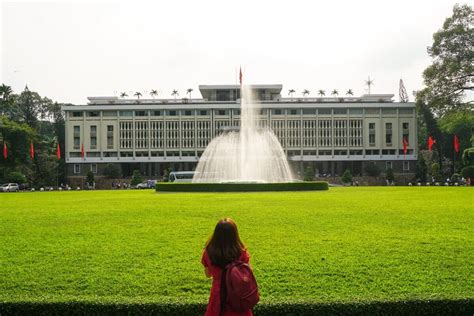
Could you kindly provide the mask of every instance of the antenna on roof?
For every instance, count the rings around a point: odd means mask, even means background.
[[[374,83],[373,79],[372,78],[371,80],[369,75],[368,80],[365,81],[365,83],[368,87],[368,93],[370,96],[371,92],[371,85],[375,84]]]
[[[400,80],[399,85],[399,95],[400,101],[401,103],[405,103],[409,102],[409,98],[403,82],[401,78]]]

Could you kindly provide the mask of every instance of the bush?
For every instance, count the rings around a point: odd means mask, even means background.
[[[6,182],[11,182],[21,184],[25,183],[27,181],[26,176],[22,173],[18,171],[12,171],[8,173],[5,178]]]
[[[352,181],[352,175],[349,169],[346,169],[341,178],[341,181],[344,183],[351,183]]]
[[[468,165],[474,164],[474,147],[470,147],[472,148],[468,148],[463,151],[462,158],[463,164],[466,166],[470,166]]]
[[[121,176],[121,171],[118,165],[114,164],[108,164],[104,167],[103,171],[103,174],[108,177],[111,178],[120,178]]]
[[[140,171],[139,170],[134,170],[133,172],[133,176],[130,184],[132,185],[130,186],[135,186],[143,181],[141,177]]]
[[[298,191],[321,190],[328,190],[328,182],[304,182],[282,183],[156,183],[156,191],[161,192],[245,192],[268,191]]]
[[[375,177],[379,176],[381,172],[376,163],[374,162],[370,162],[365,165],[365,170],[367,174],[368,175],[374,177]]]
[[[461,170],[461,174],[465,179],[470,178],[471,180],[474,179],[474,165],[465,167]]]
[[[431,167],[431,174],[435,181],[439,181],[443,179],[441,179],[440,167],[439,163],[433,163]]]
[[[327,303],[282,302],[269,304],[261,303],[254,308],[255,315],[262,316],[270,315],[274,316],[287,315],[404,315],[471,315],[474,308],[474,299],[457,300],[439,299],[434,300],[388,301],[373,302]],[[74,302],[16,302],[12,303],[6,302],[0,302],[0,313],[7,315],[83,315],[87,314],[100,315],[184,315],[203,315],[207,305],[203,303],[123,303]]]
[[[95,181],[94,177],[94,173],[93,175],[92,171],[88,171],[87,174],[86,178],[86,182],[89,186],[93,186]]]
[[[422,182],[426,182],[427,178],[427,166],[424,158],[423,155],[420,154],[418,158],[417,164],[416,167],[416,173],[415,175],[416,179]]]
[[[314,179],[314,171],[312,167],[310,166],[308,166],[305,171],[304,176],[304,181],[313,181]]]

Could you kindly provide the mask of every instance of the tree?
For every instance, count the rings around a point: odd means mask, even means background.
[[[388,168],[386,171],[386,180],[390,183],[392,183],[395,179],[394,175],[393,170],[392,168]]]
[[[303,97],[304,96],[306,96],[310,94],[310,91],[306,89],[302,92]]]
[[[445,145],[446,149],[445,154],[447,157],[451,156],[453,147],[452,143],[454,135],[458,135],[460,146],[460,152],[463,152],[463,150],[471,146],[472,141],[474,141],[474,111],[470,110],[459,110],[457,111],[452,111],[446,114],[438,120],[438,124],[440,129],[447,137],[446,137],[449,144]]]
[[[177,90],[173,90],[171,95],[174,96],[174,97],[176,101],[177,96],[179,96],[179,94]]]
[[[336,96],[338,96],[339,93],[337,89],[334,89],[331,93],[331,95]]]
[[[94,181],[95,183],[94,175],[92,171],[88,171],[86,177],[86,183],[87,183],[89,187],[94,187]]]
[[[141,177],[140,171],[138,170],[134,170],[133,173],[132,179],[130,184],[133,186],[135,186],[143,181]]]
[[[108,177],[113,179],[120,178],[121,176],[121,172],[119,166],[118,166],[115,164],[108,164],[104,167],[103,172],[103,174]]]
[[[121,92],[120,95],[121,98],[124,98],[128,96],[129,95],[125,92]]]
[[[50,99],[46,98],[42,98],[38,93],[30,91],[27,86],[25,89],[15,100],[14,106],[16,109],[17,116],[11,118],[14,120],[19,122],[23,122],[27,123],[30,127],[36,128],[38,123],[38,119],[44,119],[48,117],[50,109],[53,103]]]
[[[191,101],[191,95],[193,91],[193,90],[194,89],[191,88],[187,89],[186,95],[187,94],[189,94],[189,98]]]
[[[305,169],[304,176],[304,181],[313,181],[314,179],[314,171],[312,167],[310,166],[309,166]]]
[[[469,108],[472,104],[473,100],[466,100],[466,92],[474,90],[474,64],[473,62],[474,50],[473,40],[474,36],[474,15],[473,10],[468,4],[460,5],[456,4],[453,9],[453,15],[445,20],[442,29],[433,34],[433,45],[428,48],[428,53],[433,60],[431,65],[423,72],[424,81],[427,87],[422,90],[419,97],[425,98],[425,101],[435,113],[436,115],[441,116],[450,111],[457,108]]]
[[[474,179],[474,165],[472,165],[470,166],[464,167],[461,171],[461,175],[466,179],[470,178],[471,180]]]
[[[8,173],[5,178],[6,182],[11,182],[21,184],[23,184],[27,182],[27,178],[26,177],[22,172],[18,171],[12,171]]]
[[[325,90],[319,90],[318,93],[319,96],[321,97],[325,96]]]
[[[143,95],[142,94],[141,92],[135,92],[134,95],[135,97],[136,95],[137,99],[141,99],[139,98]]]
[[[293,95],[296,91],[294,89],[290,89],[288,92],[288,95],[292,96],[290,97],[293,98]]]
[[[381,171],[380,170],[375,162],[367,162],[365,166],[365,170],[367,174],[368,175],[374,177],[375,177],[379,176]]]
[[[346,95],[348,95],[353,96],[354,94],[352,90],[353,89],[348,89],[346,93]]]
[[[150,95],[153,99],[158,95],[158,91],[156,89],[152,89],[150,92]]]
[[[433,163],[431,166],[431,173],[432,179],[433,177],[435,181],[439,181],[442,180],[442,176],[440,170],[440,164],[438,163]]]
[[[417,181],[426,182],[427,178],[427,166],[424,158],[423,155],[420,154],[418,157],[415,176]]]
[[[342,182],[347,184],[348,183],[352,183],[352,175],[350,170],[348,169],[346,169],[343,174],[341,178],[341,180]]]

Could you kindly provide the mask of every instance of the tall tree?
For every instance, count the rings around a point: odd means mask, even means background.
[[[171,95],[174,96],[174,97],[176,101],[177,96],[179,96],[179,94],[177,90],[173,90]]]
[[[150,95],[153,99],[158,95],[158,91],[156,89],[152,89],[150,92]]]
[[[325,96],[325,90],[319,90],[318,93],[319,96],[321,97]]]
[[[338,96],[339,93],[337,89],[334,89],[331,93],[331,95],[336,96]]]
[[[310,93],[310,91],[306,89],[304,91],[303,89],[302,95],[305,96],[309,95]]]
[[[189,99],[191,99],[191,95],[193,91],[193,90],[194,89],[191,88],[187,89],[186,95],[187,94],[189,94]]]
[[[433,45],[428,48],[428,53],[433,59],[432,63],[423,73],[424,81],[427,87],[416,97],[424,98],[424,102],[427,103],[437,116],[441,116],[450,111],[457,108],[472,108],[473,101],[466,92],[474,90],[474,15],[472,7],[466,4],[462,5],[456,4],[453,9],[453,15],[445,20],[442,29],[433,34]]]
[[[121,92],[120,95],[121,98],[124,98],[128,96],[129,95],[125,92]]]
[[[293,89],[289,89],[288,94],[289,95],[290,95],[292,99],[293,97],[293,95],[296,91]]]
[[[352,90],[353,89],[348,89],[346,93],[346,95],[348,95],[353,96],[354,94]]]
[[[39,119],[47,119],[50,114],[50,110],[53,104],[52,100],[47,98],[43,98],[37,93],[29,90],[26,86],[25,89],[15,100],[15,106],[18,112],[18,117],[12,118],[16,121],[28,123],[27,124],[32,127],[36,129]]]
[[[139,98],[143,95],[142,94],[141,92],[135,92],[134,95],[135,97],[136,95],[137,99],[141,99]]]

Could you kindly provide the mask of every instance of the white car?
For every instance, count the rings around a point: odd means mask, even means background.
[[[18,192],[19,190],[19,185],[16,183],[7,183],[0,186],[0,191],[3,192]]]
[[[145,189],[149,188],[148,183],[148,181],[144,181],[144,182],[137,184],[136,187],[138,189]]]

